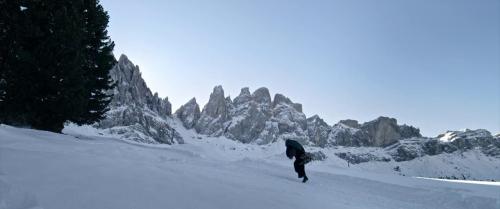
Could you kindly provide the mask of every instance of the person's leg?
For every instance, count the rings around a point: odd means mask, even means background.
[[[306,154],[305,154],[300,157],[299,165],[301,165],[297,168],[299,168],[300,176],[304,177],[302,182],[304,183],[308,181],[308,178],[305,172],[305,165],[307,162],[307,158]]]
[[[308,178],[305,172],[305,166],[302,162],[299,167],[299,172],[301,173],[298,175],[303,177],[303,181],[302,182],[304,183],[308,181]]]
[[[298,174],[298,177],[301,178],[305,176],[305,169],[303,163],[302,165],[300,158],[299,160],[295,160],[294,165],[295,170]]]
[[[302,178],[304,175],[304,165],[301,165],[300,160],[296,159],[294,163],[294,168],[298,175],[298,178]]]
[[[302,164],[302,169],[301,167],[304,178],[303,181],[305,183],[308,179],[308,178],[305,172],[305,166],[306,165]]]

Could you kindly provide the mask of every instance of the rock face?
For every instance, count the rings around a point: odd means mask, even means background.
[[[373,161],[389,162],[391,159],[386,157],[374,155],[375,154],[367,153],[355,154],[348,152],[338,152],[340,153],[335,153],[336,156],[347,161],[348,163],[352,164],[356,164]]]
[[[232,100],[224,95],[224,89],[220,86],[216,86],[211,94],[208,102],[203,109],[198,120],[195,123],[194,128],[198,133],[213,136],[224,136],[245,143],[250,143],[265,144],[276,141],[281,138],[294,139],[298,140],[304,143],[308,143],[306,118],[302,112],[302,107],[299,103],[294,103],[288,98],[280,94],[276,95],[273,101],[267,88],[260,88],[251,93],[249,88],[243,88],[238,96]]]
[[[397,125],[397,121],[393,118],[383,117],[379,117],[378,119],[362,124],[361,130],[365,131],[369,137],[368,140],[368,144],[372,146],[376,146],[383,147],[397,142],[398,140],[403,139],[402,134],[400,130],[400,126]],[[415,131],[419,134],[414,136],[420,136],[419,131]],[[413,136],[408,136],[411,137]]]
[[[398,125],[396,118],[382,117],[361,124],[355,120],[342,120],[333,126],[329,125],[317,115],[307,118],[302,111],[302,105],[294,102],[282,94],[276,94],[272,100],[268,88],[260,88],[251,93],[250,88],[242,88],[240,94],[232,100],[224,95],[224,91],[221,86],[216,86],[211,94],[208,102],[200,113],[198,105],[194,98],[176,111],[176,115],[182,122],[186,128],[194,128],[198,133],[213,136],[224,136],[244,143],[267,144],[280,140],[293,139],[305,145],[324,147],[336,146],[359,147],[371,147],[370,149],[383,150],[381,156],[371,153],[356,152],[336,153],[337,156],[352,163],[359,163],[371,161],[405,161],[414,159],[421,156],[462,151],[478,148],[484,153],[491,156],[500,156],[500,136],[493,136],[485,130],[468,130],[460,132],[447,132],[435,138],[426,138],[421,136],[419,129],[406,125]]]
[[[171,115],[171,105],[167,98],[163,99],[159,98],[156,93],[153,95],[143,79],[139,70],[139,67],[134,65],[125,55],[121,55],[117,64],[113,68],[110,73],[112,78],[116,83],[116,87],[114,90],[114,96],[111,102],[111,106],[119,106],[123,105],[136,106],[140,107],[145,106],[151,110],[158,113],[161,117],[166,117]]]
[[[438,153],[441,152],[445,152],[455,150],[463,151],[475,148],[480,148],[486,155],[496,156],[500,155],[500,140],[498,137],[494,137],[488,130],[480,129],[474,130],[467,129],[463,131],[449,131],[445,133],[438,136],[437,139],[440,145],[431,151]],[[448,146],[442,146],[446,144]]]
[[[305,115],[302,111],[302,105],[298,103],[294,103],[288,98],[280,94],[276,94],[274,98],[273,105],[273,116],[270,121],[271,123],[267,130],[269,133],[278,131],[278,138],[283,139],[291,139],[296,140],[304,144],[310,144],[307,133],[307,120]]]
[[[242,88],[240,94],[232,100],[224,95],[224,89],[220,86],[216,86],[211,94],[208,102],[203,109],[199,117],[196,111],[196,105],[188,103],[177,111],[177,116],[183,122],[185,127],[190,128],[194,127],[198,133],[213,136],[224,136],[245,143],[267,144],[282,139],[294,139],[304,144],[322,147],[339,145],[346,146],[368,146],[383,147],[393,144],[402,139],[420,136],[419,130],[407,125],[398,125],[396,119],[383,117],[360,125],[356,120],[344,120],[332,127],[316,115],[308,119],[302,111],[302,105],[294,102],[282,94],[276,94],[272,100],[268,88],[260,88],[251,93],[249,88]]]
[[[194,98],[184,105],[181,106],[175,113],[176,117],[180,119],[185,127],[188,129],[190,129],[194,127],[199,119],[201,114],[200,111],[199,105],[197,103],[195,98]]]
[[[461,153],[471,151],[479,151],[487,156],[500,158],[500,138],[493,136],[486,130],[479,129],[477,130],[449,131],[434,138],[424,137],[415,137],[402,139],[395,143],[383,148],[371,147],[372,148],[357,149],[352,147],[341,149],[334,154],[343,159],[353,164],[375,161],[382,161],[387,162],[393,160],[397,162],[408,161],[425,156],[432,156],[447,153]],[[453,156],[449,158],[453,161]],[[460,160],[463,158],[458,158],[455,160]]]
[[[396,119],[385,117],[380,117],[374,120],[361,124],[354,120],[341,120],[338,124],[334,125],[331,138],[332,144],[346,146],[367,146],[384,147],[395,143],[402,139],[414,137],[421,137],[420,132],[418,129],[411,126],[403,125],[398,125]]]
[[[229,119],[229,110],[227,102],[224,96],[224,89],[220,86],[216,86],[210,96],[208,103],[204,107],[200,117],[196,124],[195,128],[198,133],[208,135],[216,136],[220,136],[224,133],[225,129],[224,123]]]
[[[357,120],[347,119],[348,120],[343,120],[339,121],[339,123],[352,128],[360,128],[361,126],[358,122]]]
[[[307,119],[307,131],[309,139],[312,143],[318,146],[323,147],[327,146],[330,142],[329,138],[332,131],[332,128],[323,120],[317,115],[315,115]]]
[[[167,98],[163,99],[158,97],[158,94],[152,94],[142,77],[138,67],[133,64],[125,55],[122,55],[117,63],[110,72],[112,79],[116,82],[116,86],[113,92],[114,96],[110,104],[110,110],[107,114],[107,117],[95,126],[106,129],[111,133],[118,134],[127,139],[149,143],[164,143],[169,144],[178,143],[182,143],[183,141],[179,134],[170,126],[168,121],[171,115],[171,105]]]
[[[421,136],[419,129],[406,125],[398,125],[395,118],[382,117],[361,124],[355,120],[342,120],[333,126],[329,125],[317,115],[307,118],[302,111],[302,105],[294,102],[282,94],[276,94],[272,100],[268,88],[260,88],[251,93],[250,88],[243,88],[238,96],[233,99],[225,96],[222,86],[215,86],[208,102],[201,111],[199,106],[194,98],[178,109],[174,114],[187,129],[195,129],[198,133],[211,136],[224,136],[245,143],[266,144],[285,139],[294,139],[305,145],[322,147],[337,146],[347,146],[352,148],[362,146],[371,147],[370,149],[383,150],[383,157],[372,153],[355,152],[335,153],[341,158],[353,163],[360,163],[370,161],[406,161],[427,155],[437,155],[443,153],[461,152],[473,149],[477,149],[489,156],[500,157],[500,135],[493,136],[490,132],[483,130],[450,131],[433,138],[426,138]],[[182,139],[177,131],[169,124],[173,123],[171,105],[167,98],[163,99],[156,94],[152,94],[142,78],[138,67],[133,64],[126,56],[122,55],[117,64],[111,71],[111,76],[116,82],[116,86],[113,91],[114,96],[110,105],[111,109],[107,114],[107,118],[95,125],[127,139],[149,143],[164,143],[168,144],[183,143]],[[323,155],[318,154],[318,160]]]
[[[266,126],[266,121],[269,120],[272,114],[271,109],[271,101],[269,91],[265,88],[258,89],[252,94],[250,94],[249,88],[242,88],[240,95],[235,98],[230,109],[230,119],[227,123],[225,134],[228,138],[235,139],[245,143],[254,142],[260,135]]]
[[[461,131],[449,131],[434,138],[414,138],[402,140],[391,146],[387,147],[387,150],[396,161],[405,161],[414,159],[426,155],[436,155],[444,153],[452,153],[457,151],[462,152],[474,149],[479,149],[486,155],[491,156],[500,157],[500,139],[493,136],[491,133],[484,129],[472,130],[467,130]]]

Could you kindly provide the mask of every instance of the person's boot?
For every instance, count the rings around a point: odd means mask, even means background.
[[[306,176],[305,175],[302,182],[305,183],[308,181],[308,177]]]
[[[298,174],[298,178],[303,178],[305,176]]]

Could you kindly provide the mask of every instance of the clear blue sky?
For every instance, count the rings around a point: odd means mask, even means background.
[[[382,115],[397,118],[399,122],[419,127],[425,136],[434,136],[447,130],[486,128],[494,133],[500,133],[500,0],[494,0],[311,0],[229,0],[225,1],[157,0],[101,0],[111,17],[109,32],[116,44],[115,55],[126,54],[135,64],[139,65],[148,86],[163,97],[168,96],[175,110],[194,96],[202,106],[206,103],[213,87],[220,84],[232,98],[238,95],[241,88],[248,86],[252,91],[259,87],[269,87],[271,94],[282,93],[304,106],[304,111],[308,117],[317,114],[333,125],[341,119],[351,118],[364,122]]]

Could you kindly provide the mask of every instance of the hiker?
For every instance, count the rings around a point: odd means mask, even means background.
[[[298,174],[298,178],[303,178],[303,183],[304,183],[309,180],[308,179],[305,172],[305,164],[310,161],[307,156],[305,151],[302,145],[296,141],[294,140],[286,140],[285,144],[286,146],[286,154],[289,159],[293,159],[293,157],[295,157],[294,166],[295,170]]]

